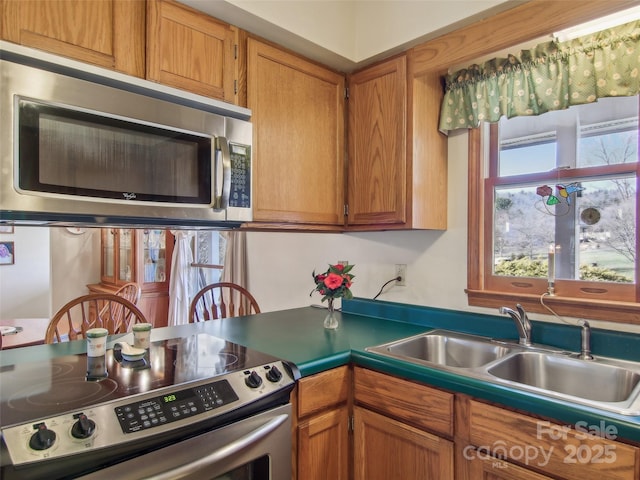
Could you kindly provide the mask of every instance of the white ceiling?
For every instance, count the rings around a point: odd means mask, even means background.
[[[182,3],[295,51],[305,56],[342,71],[348,72],[379,59],[492,15],[524,2],[520,0],[250,0],[178,0]]]

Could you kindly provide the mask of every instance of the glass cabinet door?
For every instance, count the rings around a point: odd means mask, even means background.
[[[133,277],[134,259],[133,251],[134,243],[133,236],[134,232],[132,229],[118,229],[118,276],[117,281],[122,282],[131,282]]]
[[[111,229],[102,229],[102,274],[103,280],[115,282],[115,230]]]
[[[146,291],[162,292],[168,288],[168,278],[170,274],[172,252],[173,248],[172,237],[169,230],[159,229],[121,229],[103,228],[102,233],[102,259],[101,282],[116,287],[129,282],[136,282]]]
[[[144,283],[166,282],[166,272],[168,267],[166,264],[167,257],[166,246],[166,230],[155,229],[144,230],[142,239],[143,253],[143,279]]]

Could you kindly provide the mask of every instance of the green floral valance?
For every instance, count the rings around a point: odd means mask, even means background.
[[[637,95],[640,90],[640,20],[565,42],[552,41],[541,44],[530,50],[522,50],[519,56],[510,55],[506,58],[496,58],[481,65],[474,65],[448,76],[446,80],[446,90],[442,105],[439,126],[442,131],[477,127],[481,121],[497,122],[503,115],[509,117],[539,115],[548,111],[564,109],[570,106],[593,102],[602,97],[626,96]]]

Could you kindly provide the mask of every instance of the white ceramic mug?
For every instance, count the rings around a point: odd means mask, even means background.
[[[93,328],[86,331],[87,347],[87,380],[96,381],[100,381],[108,376],[106,365],[106,345],[108,333],[108,330],[104,328]]]
[[[87,347],[87,357],[100,357],[106,355],[106,344],[107,340],[108,330],[104,328],[93,328],[86,331]]]
[[[150,349],[150,337],[152,326],[152,324],[148,323],[139,323],[133,325],[134,343],[134,347],[139,348],[146,349]]]

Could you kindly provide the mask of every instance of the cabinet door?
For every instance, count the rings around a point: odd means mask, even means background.
[[[453,443],[400,422],[359,407],[354,407],[354,480],[387,480],[391,479],[414,480],[453,480]]]
[[[213,18],[172,1],[158,0],[149,0],[147,10],[147,78],[160,83],[229,102],[234,102],[234,33],[230,25],[220,22]]]
[[[118,247],[116,257],[117,272],[116,279],[116,283],[121,284],[134,281],[135,275],[134,267],[135,269],[135,245],[136,241],[135,234],[135,230],[129,229],[117,229],[116,234],[117,238],[116,242]]]
[[[145,7],[144,1],[118,0],[2,0],[2,38],[11,42],[46,51],[139,77],[144,77],[145,63],[144,53]]]
[[[615,435],[607,433],[606,426],[581,425],[580,430],[542,420],[481,402],[470,400],[468,410],[469,444],[483,448],[483,452],[501,456],[504,460],[519,464],[524,468],[535,468],[554,477],[570,480],[638,480],[640,451],[638,447],[615,441]],[[594,432],[593,427],[601,428],[601,436]]]
[[[165,229],[119,229],[103,228],[101,234],[101,283],[89,286],[90,291],[114,293],[119,287],[128,282],[137,282],[141,288],[141,297],[137,305],[147,318],[156,327],[166,326],[168,322],[169,288],[169,281],[174,242],[174,238],[170,231]]]
[[[348,474],[349,459],[348,410],[347,405],[319,415],[314,416],[298,425],[298,457],[297,478],[307,480],[348,480]]]
[[[101,249],[101,282],[114,285],[121,285],[128,282],[135,281],[135,254],[136,238],[133,229],[118,229],[104,228],[101,233],[102,244]]]
[[[141,231],[140,240],[141,253],[138,257],[142,260],[142,264],[139,268],[139,273],[138,277],[141,284],[159,283],[163,283],[167,282],[167,270],[171,268],[171,265],[167,263],[168,255],[167,249],[169,245],[167,237],[169,233],[166,229],[145,229]]]
[[[116,267],[115,263],[116,259],[116,242],[115,229],[105,228],[101,230],[101,282],[115,284],[116,282]]]
[[[530,471],[507,462],[501,460],[481,458],[473,456],[476,452],[471,450],[468,454],[469,459],[467,463],[468,472],[466,478],[474,480],[552,480],[550,477]]]
[[[349,78],[349,150],[348,173],[348,225],[404,224],[406,219],[407,184],[406,125],[407,106],[406,65],[406,56],[401,56],[356,73]]]
[[[254,221],[300,223],[343,226],[344,220],[344,87],[345,81],[343,76],[299,57],[253,39],[249,39],[247,76],[248,88],[247,105],[252,111],[255,176],[258,180],[254,197]]]

